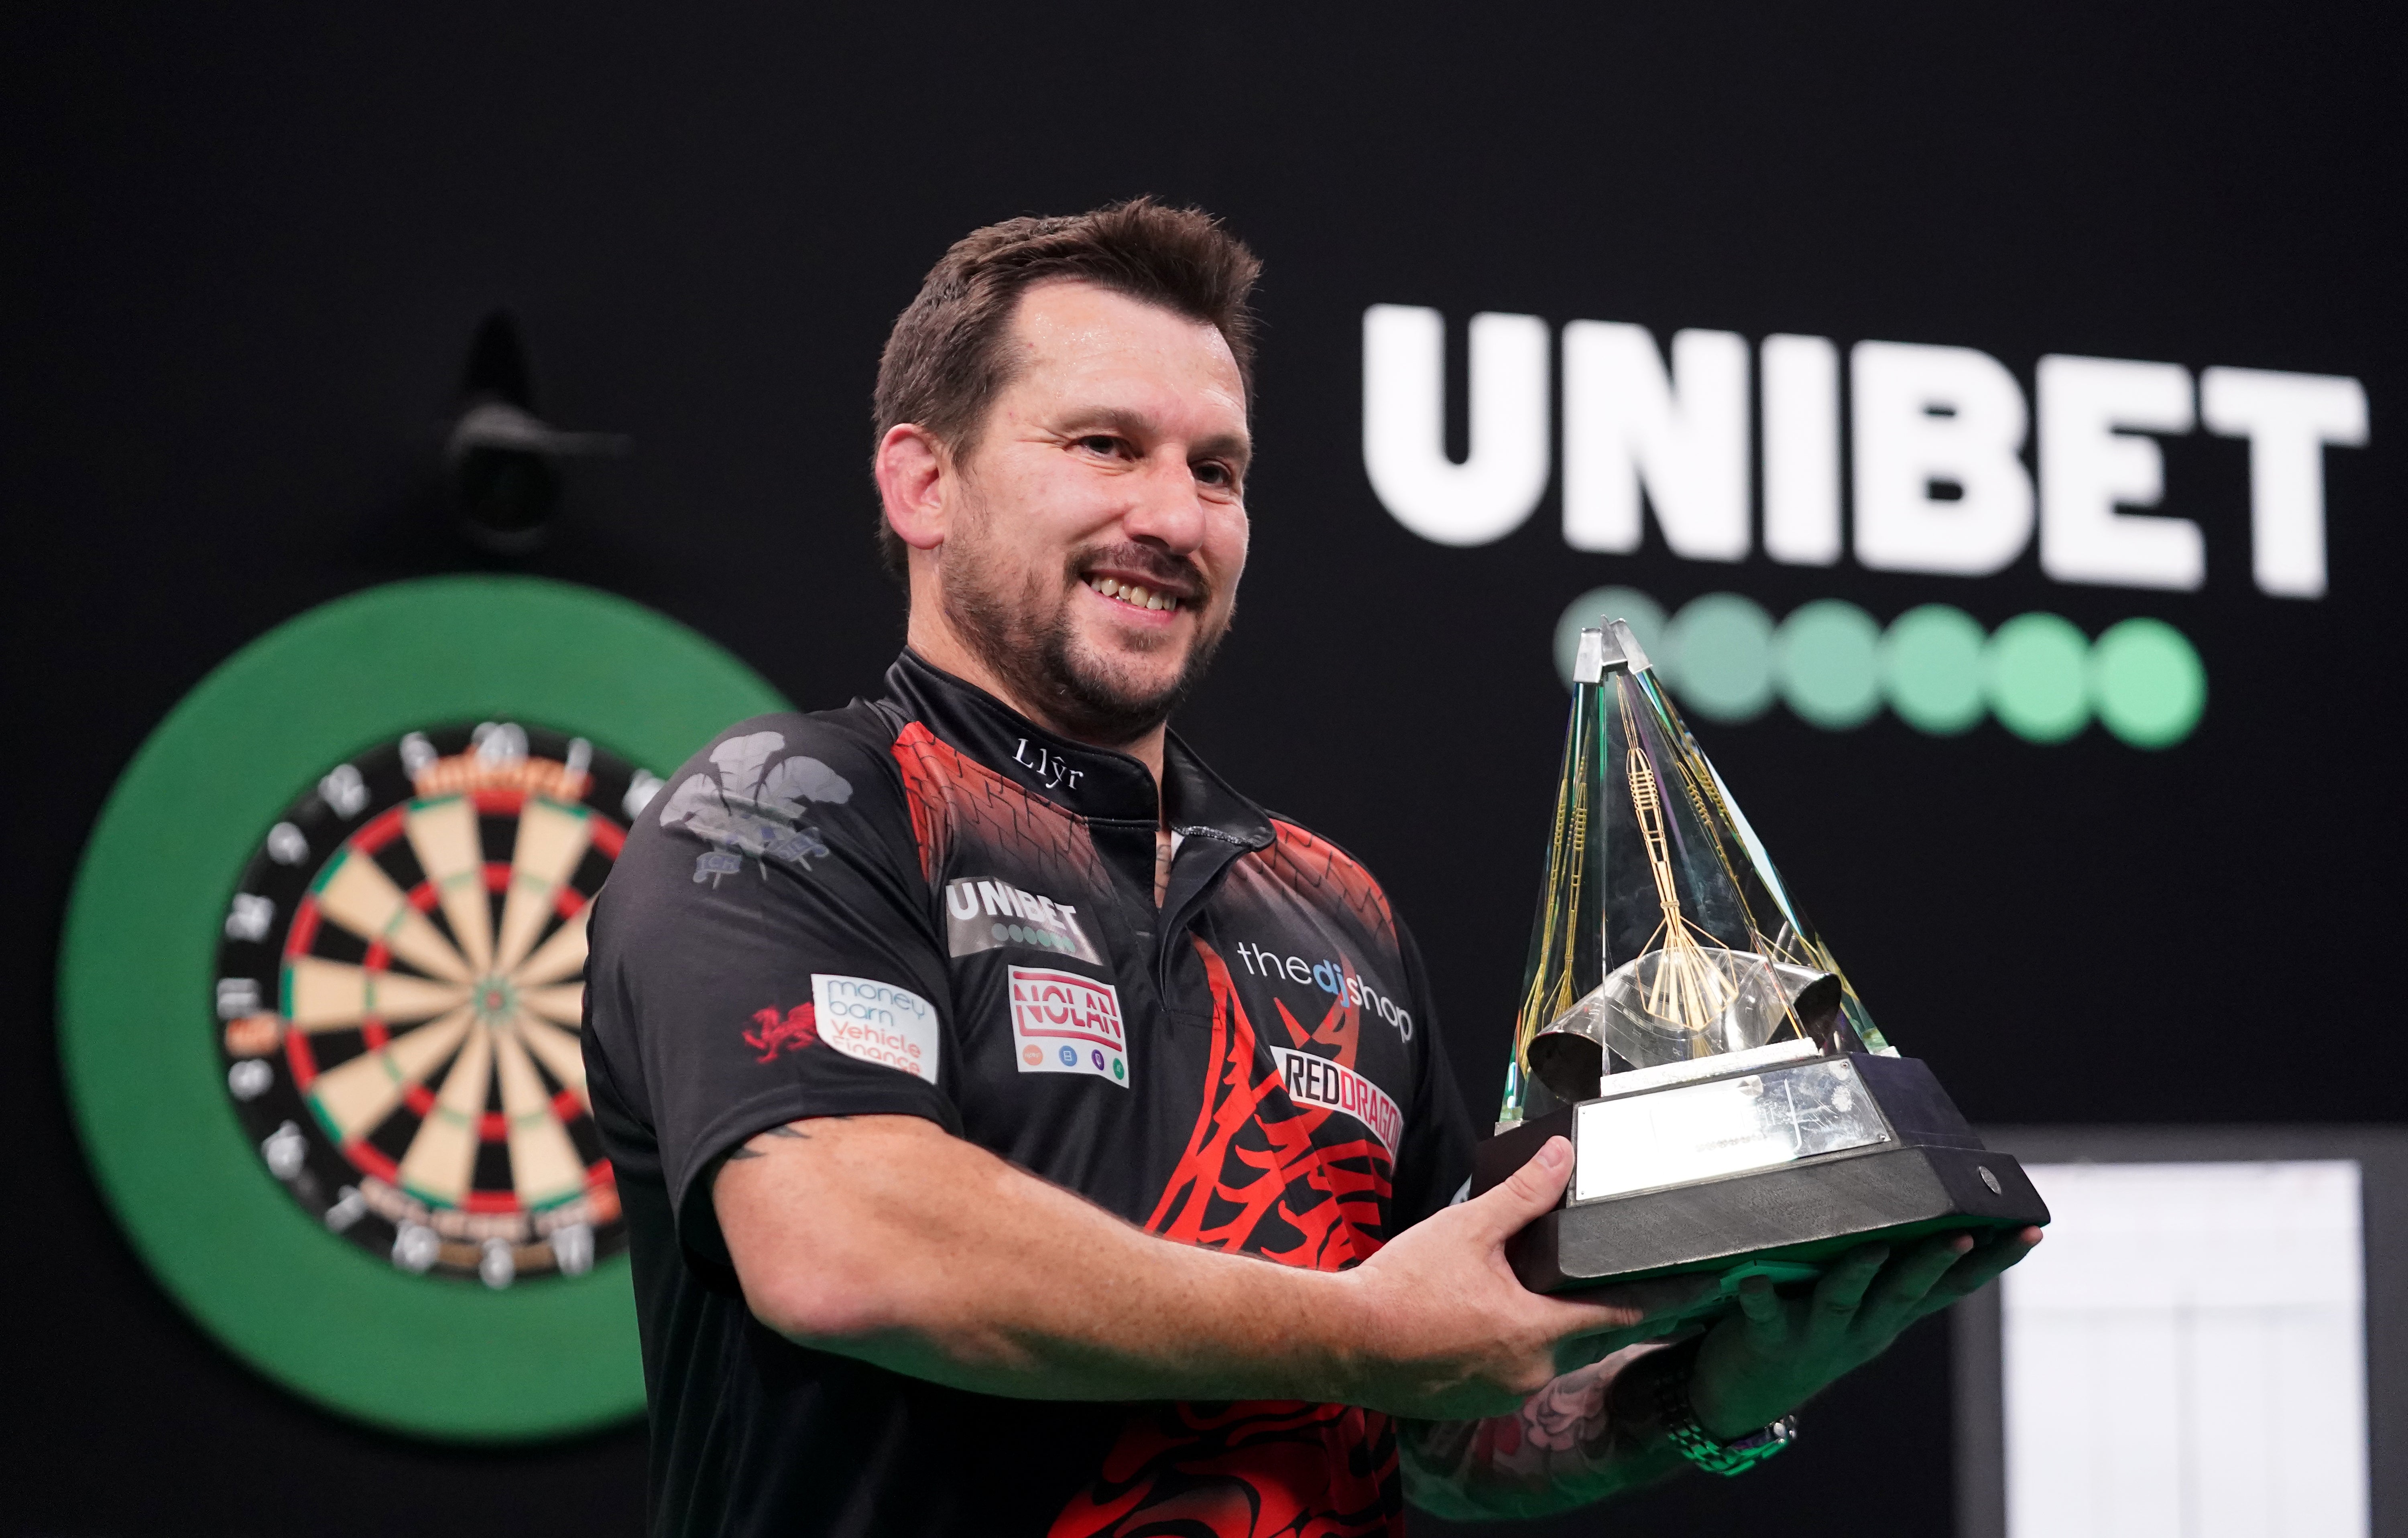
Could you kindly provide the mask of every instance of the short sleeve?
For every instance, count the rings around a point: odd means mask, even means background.
[[[919,1115],[958,1133],[961,1124],[948,1089],[955,1056],[948,981],[899,779],[867,706],[850,712],[759,718],[732,728],[673,776],[639,815],[595,910],[592,925],[590,1029],[615,1093],[651,1135],[684,1249],[720,1265],[726,1254],[709,1199],[707,1175],[725,1151],[766,1128],[811,1117],[870,1114]]]
[[[1398,947],[1404,961],[1417,1031],[1420,1064],[1396,1170],[1391,1232],[1399,1232],[1448,1204],[1470,1175],[1474,1130],[1440,1034],[1439,1023],[1423,961],[1412,933],[1399,919],[1397,922]]]

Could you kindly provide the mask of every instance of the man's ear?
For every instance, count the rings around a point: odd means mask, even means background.
[[[874,473],[888,524],[908,547],[924,551],[938,548],[946,539],[956,472],[943,445],[920,425],[906,422],[891,428],[882,439],[874,460]]]

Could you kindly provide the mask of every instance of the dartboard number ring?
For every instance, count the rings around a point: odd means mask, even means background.
[[[238,1360],[314,1403],[386,1431],[487,1443],[550,1437],[615,1424],[642,1411],[644,1386],[624,1224],[579,1079],[582,919],[656,778],[730,722],[790,706],[741,661],[666,616],[602,591],[538,578],[482,575],[421,578],[357,591],[275,625],[208,673],[150,733],[118,778],[85,847],[61,941],[59,1045],[64,1081],[94,1182],[164,1292]]]
[[[330,767],[261,837],[225,911],[211,1003],[228,1093],[268,1173],[324,1227],[407,1273],[476,1280],[497,1290],[548,1275],[578,1275],[625,1246],[624,1225],[586,1094],[580,1032],[588,907],[657,779],[576,737],[508,720],[416,730]]]

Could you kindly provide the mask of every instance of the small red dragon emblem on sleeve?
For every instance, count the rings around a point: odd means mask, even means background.
[[[755,1011],[752,1017],[759,1029],[743,1032],[743,1040],[762,1054],[758,1061],[765,1063],[774,1061],[781,1051],[799,1050],[817,1041],[814,1004],[807,1003],[796,1006],[781,1017],[775,1007]]]

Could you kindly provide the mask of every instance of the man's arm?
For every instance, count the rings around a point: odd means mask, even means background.
[[[1836,1263],[1805,1297],[1784,1299],[1761,1276],[1742,1284],[1739,1311],[1722,1320],[1693,1346],[1631,1347],[1558,1377],[1510,1414],[1475,1421],[1405,1424],[1400,1444],[1408,1497],[1433,1515],[1459,1518],[1529,1517],[1576,1507],[1663,1477],[1685,1465],[1666,1440],[1656,1392],[1660,1376],[1676,1374],[1701,1431],[1722,1442],[1739,1439],[1789,1413],[1823,1388],[1886,1348],[1906,1327],[1986,1284],[2039,1243],[2039,1230],[2026,1229],[1979,1246],[1963,1234],[1928,1240],[1893,1255],[1885,1246],[1861,1246]]]
[[[1577,1507],[1665,1477],[1682,1467],[1683,1460],[1663,1436],[1648,1388],[1662,1346],[1641,1344],[1557,1377],[1512,1414],[1468,1421],[1406,1421],[1398,1429],[1406,1496],[1417,1508],[1455,1520],[1527,1517]]]
[[[1553,1378],[1560,1352],[1592,1358],[1637,1335],[1696,1294],[1693,1282],[1599,1291],[1570,1301],[1526,1291],[1503,1260],[1503,1241],[1556,1203],[1570,1171],[1570,1146],[1558,1138],[1496,1190],[1426,1218],[1351,1272],[1319,1273],[1161,1240],[916,1117],[804,1120],[756,1136],[729,1156],[712,1188],[717,1215],[750,1308],[767,1326],[795,1342],[969,1390],[1032,1399],[1294,1399],[1358,1404],[1412,1417],[1469,1418],[1512,1411]]]

